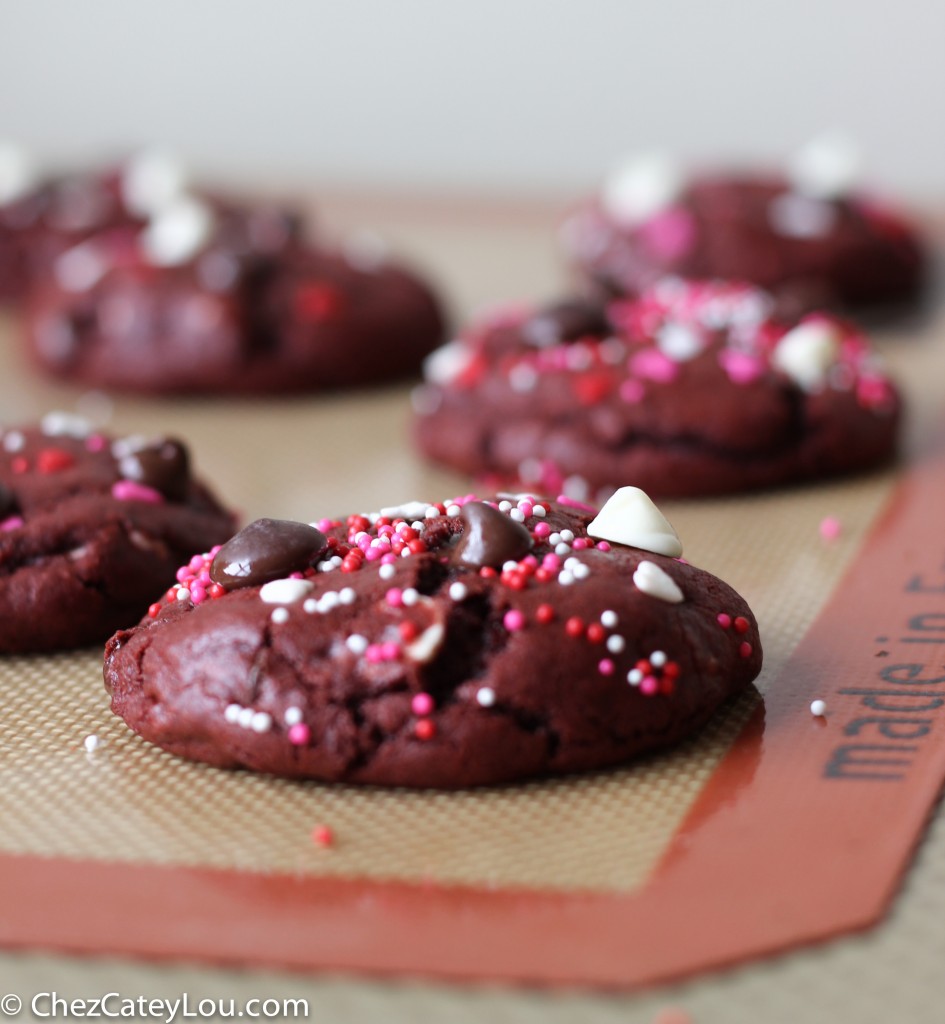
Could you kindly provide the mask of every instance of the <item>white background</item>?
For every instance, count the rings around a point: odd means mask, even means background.
[[[263,178],[319,186],[447,192],[565,195],[590,186],[617,157],[636,148],[659,146],[698,160],[773,159],[822,128],[844,128],[860,140],[872,178],[917,199],[945,196],[945,0],[824,0],[703,2],[608,0],[337,0],[0,0],[0,135],[18,138],[48,157],[87,158],[157,139],[175,148],[201,169],[252,182]]]

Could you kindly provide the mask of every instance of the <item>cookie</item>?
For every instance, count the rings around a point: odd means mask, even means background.
[[[110,438],[94,430],[83,420],[66,414],[49,414],[39,426],[12,428],[0,432],[0,653],[56,651],[103,641],[117,628],[137,620],[157,594],[174,581],[177,568],[192,550],[223,542],[234,530],[234,518],[190,472],[188,448],[176,439]]]
[[[679,538],[645,494],[625,487],[599,513],[570,501],[511,495],[486,501],[470,496],[432,505],[423,502],[311,524],[264,520],[253,523],[222,547],[185,564],[176,593],[168,593],[136,628],[120,631],[107,644],[104,675],[113,710],[140,736],[174,754],[219,766],[337,782],[449,788],[489,784],[606,767],[678,741],[700,727],[723,701],[747,687],[760,670],[762,654],[755,621],[745,601],[723,582],[681,560]]]
[[[36,186],[0,208],[0,271],[7,265],[10,293],[24,299],[25,335],[34,362],[46,372],[86,386],[147,393],[273,393],[356,386],[416,373],[423,357],[443,340],[443,315],[433,291],[413,273],[363,245],[340,249],[306,238],[302,215],[289,207],[237,201],[203,189],[193,190],[180,163],[162,154],[143,152],[112,171]],[[72,195],[72,221],[64,222],[62,196]],[[21,226],[3,235],[4,216]],[[3,162],[0,148],[0,205],[3,201]]]
[[[818,308],[852,311],[911,302],[920,295],[928,264],[920,238],[906,216],[856,187],[856,158],[842,142],[817,139],[796,156],[786,173],[700,173],[687,179],[672,162],[652,154],[628,162],[607,179],[599,195],[576,211],[564,225],[563,241],[571,259],[599,296],[638,296],[666,274],[695,279],[723,278],[748,281],[773,293],[785,312],[795,314]]]
[[[695,283],[666,278],[637,301],[617,300],[603,308],[580,299],[537,308],[518,308],[492,315],[430,357],[425,367],[426,383],[415,394],[415,440],[424,455],[467,474],[588,498],[628,481],[658,496],[698,496],[748,490],[855,471],[881,464],[894,456],[901,402],[864,335],[855,326],[823,313],[790,322],[773,316],[771,298],[750,286],[719,282]]]

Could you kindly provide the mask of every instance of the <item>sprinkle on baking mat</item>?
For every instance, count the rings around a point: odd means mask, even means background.
[[[822,699],[816,699],[811,702],[810,709],[812,715],[819,718],[822,718],[826,716],[827,708],[826,702]]]
[[[840,537],[842,530],[842,524],[838,518],[831,516],[826,516],[821,521],[819,527],[819,532],[822,539],[826,542],[831,542],[836,540]]]
[[[335,836],[331,827],[325,824],[316,824],[311,831],[311,837],[312,843],[316,846],[324,848],[329,848],[333,846],[335,842]]]

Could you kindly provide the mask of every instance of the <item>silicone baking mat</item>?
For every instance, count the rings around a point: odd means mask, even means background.
[[[756,694],[729,707],[698,738],[670,753],[619,771],[531,785],[449,795],[332,788],[220,772],[180,761],[142,744],[108,714],[97,652],[5,661],[0,668],[0,901],[0,941],[7,945],[196,958],[213,961],[615,985],[653,981],[868,924],[886,905],[941,781],[943,749],[936,725],[935,629],[945,620],[942,546],[931,532],[943,498],[932,386],[943,377],[940,350],[930,328],[890,355],[919,397],[910,432],[908,468],[836,484],[720,501],[666,504],[691,560],[728,580],[747,596],[761,622],[767,665]],[[249,515],[314,516],[466,491],[465,483],[420,468],[404,449],[377,440],[405,435],[407,394],[399,390],[338,400],[212,407],[212,403],[117,403],[114,422],[121,429],[175,429],[193,439],[199,461]],[[330,824],[338,840],[329,850],[312,846],[314,824]],[[817,528],[828,514],[843,524],[839,540],[825,543]],[[806,708],[814,695],[828,700],[828,719],[815,721]],[[852,572],[820,619],[822,605],[850,564]],[[312,440],[327,437],[316,468],[309,470]],[[60,405],[55,388],[30,399]],[[801,635],[816,618],[815,629],[789,662]],[[90,733],[102,742],[91,755],[82,746]]]

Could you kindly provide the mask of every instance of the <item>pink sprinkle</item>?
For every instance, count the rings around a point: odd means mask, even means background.
[[[566,495],[560,494],[557,498],[557,502],[565,506],[596,515],[598,511],[596,507],[577,500]]]
[[[658,692],[658,682],[656,678],[652,676],[645,676],[639,685],[640,691],[645,695],[649,696],[654,695]]]
[[[893,392],[890,384],[884,377],[862,375],[858,381],[856,387],[856,396],[859,404],[869,409],[874,409],[886,406],[891,406],[893,402]]]
[[[831,541],[835,540],[840,536],[842,529],[840,521],[835,517],[831,516],[827,516],[820,522],[819,531],[822,538],[827,541]]]
[[[578,537],[572,543],[572,549],[576,551],[586,549],[592,547],[592,543],[588,538]]]
[[[199,604],[207,599],[207,594],[205,589],[197,584],[193,584],[190,588],[191,600],[194,604]]]
[[[397,556],[390,552],[383,555],[380,560],[382,564],[395,564],[397,561]]]
[[[609,675],[613,674],[615,668],[614,663],[611,659],[603,659],[599,662],[598,669],[602,675]]]
[[[678,364],[659,350],[647,348],[635,353],[630,360],[630,368],[637,376],[663,383],[672,382],[678,376],[679,370]]]
[[[193,574],[188,566],[183,566],[177,570],[176,575],[177,581],[183,583],[193,579]]]
[[[729,349],[725,349],[718,354],[718,361],[732,382],[736,384],[746,385],[760,378],[765,373],[765,363],[757,357],[749,354]]]
[[[204,562],[203,555],[193,555],[189,563],[189,566],[195,573],[200,571],[204,566]]]
[[[365,659],[370,663],[379,663],[384,659],[381,645],[375,644],[370,644],[365,651]]]
[[[209,556],[209,560],[212,561],[215,556],[221,549],[222,545],[215,545],[210,549]]]
[[[298,746],[304,745],[309,742],[311,735],[310,727],[306,723],[298,722],[291,726],[288,731],[288,739],[291,744]]]
[[[381,645],[381,653],[383,660],[396,660],[400,653],[400,647],[396,642],[390,641]]]
[[[381,559],[384,553],[383,549],[376,547],[369,547],[365,553],[365,559],[370,562]]]
[[[559,557],[553,553],[547,553],[542,560],[542,568],[551,571],[557,571],[560,567],[561,563]]]
[[[103,451],[107,444],[107,440],[103,435],[97,434],[93,434],[86,439],[85,444],[86,449],[91,452],[98,452]]]
[[[411,701],[411,708],[414,714],[418,716],[425,716],[430,714],[434,709],[435,704],[433,698],[429,693],[422,692],[414,695]]]
[[[506,629],[511,632],[522,630],[526,623],[525,615],[518,609],[511,609],[504,614],[503,623]]]
[[[648,249],[661,260],[672,262],[682,258],[690,251],[695,243],[697,230],[694,218],[688,211],[679,207],[672,207],[654,216],[640,226],[639,233]]]
[[[401,588],[395,587],[389,589],[386,593],[385,597],[389,606],[396,608],[403,607],[403,592]]]
[[[605,553],[611,550],[611,546],[609,542],[603,541],[598,541],[596,544],[596,549]]]
[[[723,629],[727,629],[731,627],[732,623],[732,619],[730,615],[726,613],[719,613],[717,616],[717,622]]]
[[[24,521],[22,517],[14,515],[0,522],[0,531],[7,532],[18,528],[24,525]]]
[[[552,531],[548,523],[544,521],[540,521],[534,528],[534,532],[535,536],[541,539],[546,538]]]
[[[620,386],[618,392],[620,398],[627,403],[635,404],[643,399],[645,392],[644,385],[638,380],[631,378],[624,381]]]
[[[747,658],[751,656],[753,649],[752,644],[744,640],[739,647],[739,653],[742,658]]]
[[[112,497],[119,501],[137,501],[154,504],[163,503],[165,499],[161,493],[149,487],[130,480],[121,480],[113,484],[111,491]]]
[[[324,518],[318,521],[317,527],[321,532],[326,533],[334,527],[334,521],[328,518]]]

